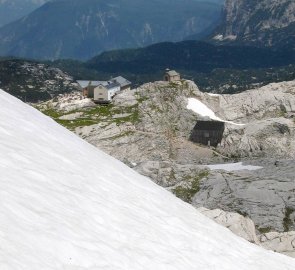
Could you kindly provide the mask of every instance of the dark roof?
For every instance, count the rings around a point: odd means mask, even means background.
[[[194,129],[201,130],[218,130],[223,129],[225,124],[224,122],[216,121],[197,121],[197,123],[194,128]]]

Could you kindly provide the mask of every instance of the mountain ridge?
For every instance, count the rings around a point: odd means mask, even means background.
[[[0,54],[38,59],[55,59],[64,58],[87,59],[105,50],[143,46],[149,44],[169,40],[174,41],[181,40],[188,36],[198,33],[210,26],[219,18],[220,10],[220,5],[192,0],[174,0],[170,1],[164,0],[151,1],[147,2],[142,0],[111,0],[107,3],[100,0],[74,0],[70,1],[59,1],[49,2],[27,16],[0,29]]]
[[[0,0],[0,27],[4,25],[12,22],[28,14],[49,0]]]

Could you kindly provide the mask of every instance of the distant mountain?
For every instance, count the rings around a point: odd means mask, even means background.
[[[294,47],[295,41],[295,2],[292,0],[226,0],[223,13],[221,25],[216,29],[214,36],[214,40],[218,42],[233,42],[241,44],[260,46],[289,47]]]
[[[28,14],[49,0],[0,0],[0,27],[4,25],[12,22]]]
[[[188,36],[200,33],[215,23],[220,17],[221,5],[213,3],[190,0],[155,0],[151,1],[141,0],[111,0],[107,1],[101,0],[71,0],[69,1],[61,1],[49,2],[27,16],[0,29],[0,54],[39,59],[57,59],[62,58],[87,59],[103,51],[114,49],[145,46],[154,43],[165,41],[179,41]]]

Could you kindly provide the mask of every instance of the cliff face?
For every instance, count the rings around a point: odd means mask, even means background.
[[[218,41],[234,41],[251,45],[277,46],[292,45],[290,40],[294,40],[295,32],[295,2],[288,0],[227,0],[224,6],[222,23],[217,30],[214,39]]]

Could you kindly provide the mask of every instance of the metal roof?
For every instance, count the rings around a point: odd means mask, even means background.
[[[111,85],[113,87],[117,86],[124,87],[132,84],[131,83],[131,82],[124,78],[125,77],[119,76],[114,78],[109,81],[98,81],[82,80],[78,80],[77,83],[82,87],[80,88],[85,88],[90,85],[95,87],[101,85],[105,86],[108,90],[109,85]]]
[[[121,87],[125,87],[126,86],[131,85],[131,82],[124,78],[125,77],[119,76],[114,78],[110,81],[112,81],[118,83]]]
[[[107,90],[111,90],[116,87],[120,87],[120,84],[115,82],[108,82],[107,86],[106,84],[105,86]]]
[[[115,82],[109,81],[105,81],[101,82],[98,86],[102,86],[104,87],[109,91],[117,87],[121,87],[119,86],[121,85]]]
[[[166,74],[168,74],[170,76],[177,76],[180,74],[178,73],[174,70],[169,70],[171,71],[167,71]]]
[[[90,85],[93,86],[97,86],[105,82],[103,81],[91,81],[87,80],[89,81],[83,80],[78,80],[77,83],[83,88],[84,88]]]

